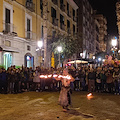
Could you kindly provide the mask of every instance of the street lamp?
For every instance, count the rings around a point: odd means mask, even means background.
[[[93,60],[95,60],[95,56],[93,56]]]
[[[114,56],[115,59],[115,51],[117,51],[117,46],[116,48],[117,44],[117,39],[115,37],[114,40],[113,38],[111,42],[112,46],[112,47],[111,51],[112,49]]]
[[[38,44],[37,42],[40,52],[40,68],[41,66],[41,49],[43,45],[43,41],[38,41]]]
[[[100,57],[98,58],[99,66],[101,66],[102,57],[101,59]]]
[[[100,58],[98,58],[99,63],[102,59]]]
[[[60,52],[62,51],[62,47],[60,46],[58,46],[57,49],[59,53],[59,68],[60,66]]]
[[[114,48],[117,44],[117,39],[112,39],[112,45]]]

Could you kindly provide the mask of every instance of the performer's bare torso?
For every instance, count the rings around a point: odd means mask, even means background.
[[[66,87],[70,86],[70,82],[72,81],[66,78],[64,78],[60,81],[62,81],[62,85]]]

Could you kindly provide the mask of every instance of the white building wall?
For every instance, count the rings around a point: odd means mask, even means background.
[[[21,66],[23,65],[24,67],[25,63],[24,65],[25,61],[25,56],[28,52],[29,53],[33,56],[34,56],[34,68],[39,65],[39,63],[36,50],[37,43],[34,41],[35,42],[31,41],[28,41],[22,38],[17,37],[13,37],[12,40],[10,37],[10,40],[8,36],[7,39],[7,40],[11,41],[11,45],[10,49],[14,48],[19,51],[14,51],[12,52],[5,50],[1,52],[0,53],[0,65],[3,65],[4,64],[3,57],[4,53],[7,52],[11,53],[12,57],[12,65]],[[1,41],[5,41],[5,36],[4,38],[1,34],[0,39],[0,45],[4,45],[5,44]],[[29,45],[31,49],[29,50],[31,51],[27,50],[27,45]]]

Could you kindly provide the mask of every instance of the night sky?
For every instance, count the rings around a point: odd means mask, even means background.
[[[107,26],[108,30],[107,31],[110,36],[118,36],[118,29],[117,24],[116,9],[116,4],[117,0],[88,0],[92,6],[94,10],[95,10],[99,11],[97,12],[103,14],[107,19]]]

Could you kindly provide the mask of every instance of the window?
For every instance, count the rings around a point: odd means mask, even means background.
[[[56,11],[52,6],[51,9],[51,17],[56,18]]]
[[[30,38],[30,19],[27,18],[27,38],[31,39]]]
[[[27,50],[30,51],[31,49],[31,48],[28,44],[27,46]]]
[[[42,39],[44,36],[43,26],[42,24],[41,36]]]
[[[67,20],[67,28],[70,28],[70,22],[71,21]]]
[[[10,32],[10,10],[6,8],[5,11],[5,31]]]
[[[69,15],[69,4],[67,2],[67,11]]]
[[[25,15],[26,19],[25,25],[26,33],[26,37],[27,39],[31,39],[32,37],[32,17],[28,14],[26,12],[26,17]]]
[[[73,34],[75,34],[75,25],[73,25]]]
[[[3,4],[3,19],[4,23],[3,30],[5,30],[7,32],[13,32],[13,24],[12,26],[13,20],[13,6],[8,3],[4,1]]]
[[[5,46],[11,47],[11,42],[7,40],[5,40]]]
[[[63,4],[63,0],[60,0],[60,4]]]
[[[55,38],[56,32],[57,31],[52,31],[52,38]]]
[[[64,22],[64,16],[60,14],[60,28],[64,30],[65,29]]]
[[[73,8],[73,17],[75,17],[75,10]]]
[[[33,2],[33,0],[26,0],[26,2]]]
[[[60,14],[60,23],[64,24],[64,16]]]
[[[40,0],[40,9],[43,10],[43,0]]]
[[[27,18],[27,31],[30,31],[30,19]]]

